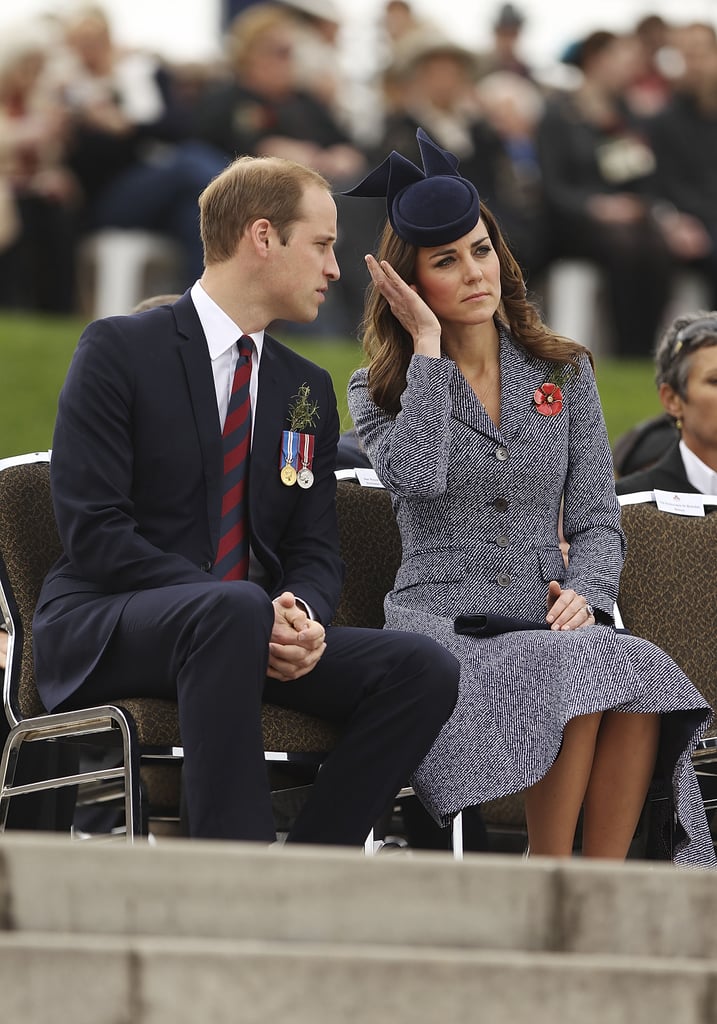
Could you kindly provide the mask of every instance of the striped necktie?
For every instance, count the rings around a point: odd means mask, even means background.
[[[253,340],[244,334],[238,343],[239,351],[223,433],[223,491],[219,543],[213,573],[224,580],[239,580],[247,578],[249,565],[249,542],[247,518],[247,500],[248,468],[251,431],[250,385]]]

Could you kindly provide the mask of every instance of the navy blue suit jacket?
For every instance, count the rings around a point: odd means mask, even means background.
[[[42,700],[50,710],[69,697],[93,670],[128,599],[136,591],[190,583],[212,585],[217,581],[210,573],[218,542],[222,485],[221,431],[207,342],[188,292],[174,304],[131,316],[110,318],[89,324],[81,337],[60,396],[53,443],[51,478],[54,507],[64,552],[45,580],[36,612],[33,632],[37,680]],[[289,589],[306,601],[324,624],[331,620],[340,594],[343,570],[339,554],[334,473],[339,426],[334,390],[328,373],[266,335],[261,358],[249,478],[251,548],[262,567],[265,587],[272,598]],[[314,462],[315,484],[309,489],[282,485],[279,475],[280,446],[292,399],[305,382],[318,408]]]

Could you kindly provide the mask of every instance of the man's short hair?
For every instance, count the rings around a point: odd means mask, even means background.
[[[257,220],[264,218],[270,221],[284,245],[288,239],[292,225],[301,218],[301,202],[305,191],[311,184],[331,191],[331,186],[321,174],[299,163],[276,157],[256,157],[244,156],[235,160],[209,183],[199,198],[201,239],[203,243],[205,265],[224,262],[232,257],[240,240],[249,226]]]

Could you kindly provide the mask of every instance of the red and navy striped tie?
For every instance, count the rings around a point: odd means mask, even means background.
[[[247,498],[248,470],[251,430],[250,385],[253,340],[244,334],[238,343],[239,351],[223,433],[223,464],[224,478],[219,543],[213,573],[224,580],[239,580],[247,578],[249,565],[249,540],[247,520]]]

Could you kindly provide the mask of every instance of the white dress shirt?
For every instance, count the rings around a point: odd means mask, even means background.
[[[220,423],[223,429],[232,388],[234,374],[239,355],[237,343],[241,336],[245,333],[209,296],[199,280],[193,285],[190,293],[206,337],[212,366]],[[250,401],[252,420],[252,435],[254,422],[258,388],[258,377],[264,334],[263,330],[250,335],[254,343],[250,384]]]
[[[214,302],[204,289],[200,281],[196,281],[190,293],[206,338],[211,361],[220,423],[223,428],[227,413],[235,369],[239,354],[236,342],[245,332]],[[258,377],[264,337],[264,330],[249,335],[254,341],[250,382],[250,404],[252,420],[252,438],[254,425],[258,390]],[[257,561],[250,548],[250,565],[249,578],[260,583],[262,574]],[[297,600],[305,610],[310,620],[315,618],[313,609],[304,601],[296,595]]]
[[[717,473],[714,471],[693,453],[681,439],[679,445],[680,453],[684,464],[686,476],[690,483],[698,492],[708,495],[717,495]]]

